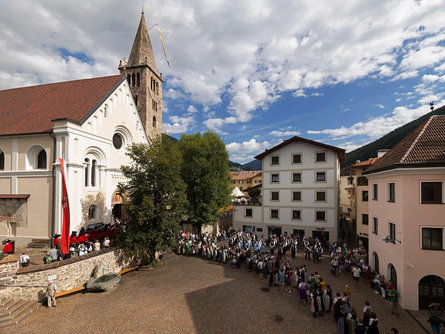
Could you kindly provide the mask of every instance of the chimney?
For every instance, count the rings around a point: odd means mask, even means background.
[[[381,149],[377,151],[377,157],[380,158],[386,154],[386,153],[390,151],[389,149]]]

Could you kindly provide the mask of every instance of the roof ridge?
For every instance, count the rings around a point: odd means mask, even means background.
[[[45,83],[38,84],[27,86],[8,88],[4,89],[0,89],[0,92],[3,92],[15,90],[26,89],[38,87],[43,87],[53,85],[57,85],[61,84],[77,82],[82,81],[93,80],[107,78],[119,76],[123,76],[120,74],[111,74],[113,75],[108,75],[97,77],[83,78],[67,80],[68,81],[60,81]]]
[[[412,143],[408,149],[405,153],[403,157],[401,158],[400,163],[403,163],[404,161],[413,149],[415,145],[416,145],[420,138],[423,134],[430,123],[432,119],[432,117],[430,117],[424,124],[423,128],[422,129]]]

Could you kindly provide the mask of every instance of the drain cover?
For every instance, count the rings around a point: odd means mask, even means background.
[[[266,287],[263,287],[259,289],[264,292],[269,292],[270,290],[270,289]]]
[[[284,321],[284,318],[282,316],[275,314],[271,316],[271,320],[275,322],[280,323]]]

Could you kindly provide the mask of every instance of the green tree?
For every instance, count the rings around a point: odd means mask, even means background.
[[[220,214],[219,209],[229,205],[231,201],[231,195],[230,182],[231,178],[228,166],[228,153],[222,140],[215,134],[211,132],[207,132],[202,135],[199,133],[192,135],[183,135],[179,141],[179,145],[183,159],[183,163],[181,169],[181,176],[186,185],[186,194],[187,200],[186,209],[188,221],[194,225],[200,233],[203,224],[214,224],[219,218]]]
[[[248,195],[254,200],[255,200],[259,197],[261,193],[261,189],[257,187],[258,188],[253,188],[253,187],[248,189]]]
[[[125,203],[125,208],[128,218],[126,228],[119,235],[118,242],[124,249],[134,255],[138,255],[144,264],[154,260],[155,252],[165,249],[170,246],[174,245],[176,234],[179,228],[179,222],[183,216],[185,200],[185,186],[180,176],[181,156],[177,146],[170,141],[159,139],[149,146],[142,144],[135,144],[130,147],[127,153],[132,161],[131,165],[121,167],[124,176],[128,178],[128,182],[119,184],[119,190],[130,199]]]

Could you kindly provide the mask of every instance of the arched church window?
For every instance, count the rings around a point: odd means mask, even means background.
[[[98,217],[98,209],[96,205],[91,205],[89,208],[88,213],[88,217],[90,220],[93,219],[97,219]]]
[[[96,185],[97,187],[97,162],[96,160],[92,160],[91,177],[91,186],[95,187]]]
[[[40,169],[46,169],[47,167],[47,157],[46,152],[43,148],[39,153],[38,155],[37,164],[37,168]]]
[[[84,160],[86,164],[84,171],[85,169],[85,186],[88,186],[89,184],[89,160],[88,158],[84,158],[86,159]]]
[[[5,156],[3,152],[1,150],[0,153],[0,170],[4,170],[5,168]]]
[[[132,75],[132,86],[135,86],[136,81],[136,77],[134,72]]]
[[[140,86],[140,73],[137,73],[137,86]]]
[[[155,129],[157,125],[157,123],[156,116],[153,116],[153,122],[152,120],[153,126]]]

